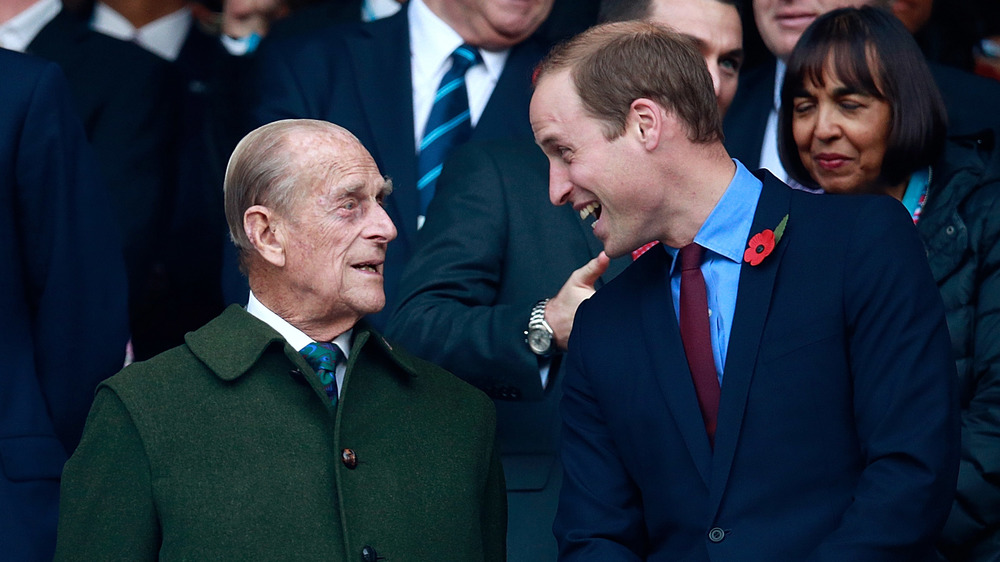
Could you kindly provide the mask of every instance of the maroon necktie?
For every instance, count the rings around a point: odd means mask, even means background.
[[[693,243],[680,249],[681,274],[679,322],[682,341],[696,391],[699,405],[710,443],[714,446],[714,436],[721,392],[712,351],[706,287],[703,275],[700,269],[703,247]]]

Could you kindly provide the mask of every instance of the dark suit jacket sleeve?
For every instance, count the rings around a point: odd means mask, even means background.
[[[507,186],[490,152],[467,145],[450,158],[438,182],[426,223],[419,233],[418,250],[405,270],[401,287],[401,303],[386,329],[389,336],[420,356],[442,366],[493,395],[490,388],[503,387],[516,390],[520,398],[540,399],[543,393],[538,362],[525,343],[524,334],[533,303],[553,294],[544,292],[552,287],[528,285],[545,275],[545,264],[539,266],[536,279],[507,278],[508,251],[531,251],[527,248],[509,248],[514,218],[506,200],[505,191],[538,187],[531,185]],[[505,284],[525,284],[524,290],[531,295],[520,302],[497,303]]]
[[[96,385],[122,367],[128,332],[125,273],[120,239],[114,228],[107,196],[62,75],[55,65],[48,65],[38,80],[21,129],[18,150],[15,222],[19,227],[26,278],[26,298],[33,316],[31,327],[38,378],[57,434],[69,454],[77,444]]]
[[[866,461],[850,505],[837,528],[814,552],[810,560],[918,560],[936,540],[954,495],[959,453],[959,428],[954,364],[941,299],[928,267],[922,245],[908,217],[895,200],[879,197],[875,204],[867,205],[850,227],[855,234],[847,254],[849,275],[843,280],[851,375],[853,379],[855,430]]]
[[[562,461],[565,468],[558,511],[553,530],[559,542],[559,557],[561,561],[590,560],[643,561],[648,552],[641,492],[630,477],[628,468],[623,464],[609,419],[605,415],[591,378],[603,375],[588,370],[586,358],[589,351],[601,348],[602,338],[595,328],[602,325],[601,320],[588,312],[590,303],[584,301],[578,309],[564,367],[563,396],[560,408],[563,420],[562,445]]]
[[[76,454],[67,462],[62,482],[59,524],[55,560],[157,560],[161,540],[160,525],[152,492],[150,466],[141,437],[126,407],[110,388],[101,388],[96,396],[84,435]]]

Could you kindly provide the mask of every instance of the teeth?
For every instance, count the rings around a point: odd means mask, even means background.
[[[599,203],[593,202],[588,205],[580,210],[579,212],[581,220],[585,219],[589,216],[593,215],[595,210],[600,207]]]

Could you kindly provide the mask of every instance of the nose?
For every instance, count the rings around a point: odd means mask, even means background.
[[[569,181],[568,174],[564,168],[564,165],[558,162],[550,161],[549,176],[549,194],[551,203],[556,206],[560,206],[567,203],[572,190],[572,183]]]
[[[842,131],[835,109],[829,106],[821,105],[817,114],[815,126],[814,136],[823,141],[828,142],[840,137]]]
[[[368,230],[368,237],[384,243],[387,243],[396,238],[397,234],[396,228],[384,208],[380,205],[375,204],[373,212],[370,215],[370,222]]]
[[[719,99],[721,94],[721,83],[720,72],[717,61],[707,61],[709,71],[713,82],[713,86],[716,98]]]

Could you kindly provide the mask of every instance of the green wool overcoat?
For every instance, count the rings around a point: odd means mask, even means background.
[[[494,446],[495,416],[493,404],[484,394],[439,368],[392,347],[377,332],[357,325],[339,406],[332,409],[314,371],[277,332],[236,305],[205,326],[186,336],[186,344],[124,370],[100,385],[79,447],[64,469],[56,560],[314,560],[375,561],[504,560],[506,508],[502,469]]]

